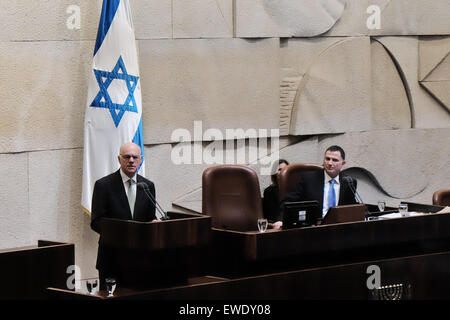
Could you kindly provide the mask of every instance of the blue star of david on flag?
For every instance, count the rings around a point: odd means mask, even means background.
[[[139,77],[128,74],[121,56],[120,56],[114,68],[111,72],[95,69],[93,70],[100,90],[94,99],[90,106],[93,107],[110,109],[109,110],[115,125],[117,128],[126,111],[138,113],[136,102],[134,96],[134,92],[139,79]],[[128,95],[123,104],[114,103],[109,95],[108,88],[114,79],[124,80],[128,89]]]

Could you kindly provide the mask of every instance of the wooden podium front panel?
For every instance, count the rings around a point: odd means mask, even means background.
[[[117,248],[121,248],[148,251],[152,251],[174,249],[197,246],[205,246],[209,243],[210,235],[211,218],[209,216],[169,212],[168,214],[171,219],[163,221],[142,222],[114,219],[103,219],[102,224],[103,233],[101,238],[104,243]]]
[[[202,215],[168,212],[170,220],[147,222],[141,222],[112,219],[102,219],[102,233],[100,238],[105,250],[108,250],[109,264],[116,274],[118,285],[136,289],[146,289],[186,283],[189,276],[197,271],[195,266],[200,264],[196,257],[206,256],[210,238],[211,226],[211,217]]]

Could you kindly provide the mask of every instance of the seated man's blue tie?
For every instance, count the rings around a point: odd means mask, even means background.
[[[336,196],[334,187],[334,183],[337,182],[333,179],[332,179],[328,182],[330,182],[330,185],[328,193],[328,209],[332,207],[336,206]]]

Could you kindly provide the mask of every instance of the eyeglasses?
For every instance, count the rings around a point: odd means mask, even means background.
[[[128,161],[131,159],[135,159],[137,160],[141,159],[141,155],[120,155],[122,158]]]

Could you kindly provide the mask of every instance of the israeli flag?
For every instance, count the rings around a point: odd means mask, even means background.
[[[143,156],[142,110],[140,79],[135,38],[132,20],[132,14],[128,0],[103,0],[101,16],[95,45],[92,69],[89,75],[89,83],[85,116],[84,133],[83,177],[82,194],[82,209],[89,214],[91,213],[91,202],[94,184],[99,179],[119,169],[118,157],[120,146],[131,141],[140,146]],[[144,158],[138,173],[144,176]]]

